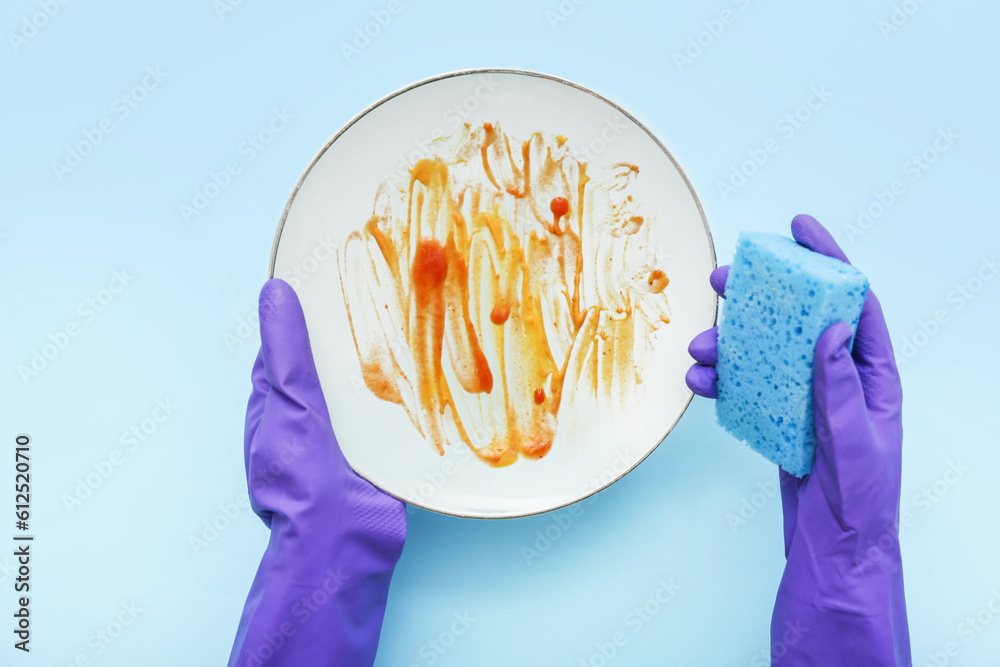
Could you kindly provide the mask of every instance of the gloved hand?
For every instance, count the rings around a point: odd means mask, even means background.
[[[851,350],[852,328],[845,322],[834,323],[819,337],[814,354],[813,392],[817,447],[816,460],[811,473],[800,479],[780,470],[786,566],[777,595],[771,626],[772,665],[910,666],[911,660],[898,532],[901,473],[901,386],[888,332],[878,299],[869,290]],[[716,398],[717,327],[696,336],[688,350],[698,363],[687,374],[689,388],[703,396]],[[821,254],[849,261],[826,229],[810,216],[800,215],[791,222],[792,235],[799,244]],[[714,270],[710,282],[723,298],[729,266]]]
[[[401,553],[406,533],[405,505],[381,492],[351,471],[337,444],[313,360],[303,313],[296,294],[285,281],[271,279],[262,287],[259,304],[261,347],[252,372],[253,389],[247,409],[244,451],[251,506],[270,529],[270,539],[248,595],[229,661],[230,667],[317,667],[339,665],[370,665],[374,662],[392,572]]]

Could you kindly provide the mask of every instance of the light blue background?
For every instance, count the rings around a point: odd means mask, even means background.
[[[81,653],[98,665],[217,665],[225,663],[248,587],[268,533],[246,508],[197,555],[188,543],[245,490],[241,447],[244,410],[258,334],[228,345],[254,310],[278,218],[292,187],[314,154],[347,120],[376,99],[420,78],[465,67],[502,66],[550,72],[590,87],[628,108],[672,149],[701,197],[724,264],[741,228],[785,232],[794,213],[809,212],[828,225],[881,297],[898,352],[909,341],[917,353],[903,366],[905,435],[903,507],[916,522],[902,537],[914,664],[956,641],[955,665],[994,664],[1000,655],[1000,617],[968,637],[958,625],[984,608],[1000,585],[998,354],[1000,279],[982,282],[971,301],[955,295],[1000,249],[994,194],[998,175],[996,3],[929,0],[886,39],[877,25],[894,13],[890,0],[829,2],[563,2],[567,20],[550,25],[551,2],[472,3],[401,0],[402,11],[349,63],[338,46],[388,3],[244,2],[220,17],[209,0],[164,3],[70,2],[16,52],[7,37],[39,8],[35,1],[11,0],[1,12],[0,284],[4,362],[0,379],[3,448],[21,431],[33,437],[34,631],[30,657],[11,650],[7,628],[15,600],[10,575],[0,568],[1,664],[68,665]],[[578,665],[619,630],[629,638],[610,664],[749,665],[768,645],[769,618],[783,558],[775,470],[715,426],[711,403],[697,398],[672,434],[641,467],[585,505],[569,527],[555,531],[553,515],[497,522],[461,520],[413,510],[405,549],[394,576],[377,664],[427,665],[427,643],[448,633],[455,613],[476,619],[436,661],[438,665]],[[177,210],[230,159],[241,160],[242,172],[187,225]],[[107,116],[115,130],[61,182],[51,164]],[[723,199],[716,184],[771,136],[781,147],[735,194]],[[67,511],[62,498],[117,448],[125,459],[82,505]],[[23,382],[16,370],[71,321],[81,329],[39,375]],[[727,7],[735,20],[682,72],[672,58]],[[124,451],[121,434],[152,415],[158,398],[173,400],[178,409],[134,452]],[[126,119],[112,112],[112,101],[141,82],[147,65],[169,74]],[[242,141],[265,126],[277,107],[295,118],[252,162],[238,152]],[[847,226],[897,178],[907,189],[863,234],[849,237]],[[960,137],[915,183],[904,171],[907,160],[931,146],[941,127]],[[638,632],[624,618],[671,578],[681,591]],[[806,101],[813,85],[833,94],[792,137],[784,138],[775,124]],[[90,323],[77,310],[123,268],[135,279]],[[133,600],[143,611],[100,656],[91,638]],[[529,566],[521,551],[547,529],[561,535]],[[3,504],[12,503],[13,455],[0,455]],[[743,525],[731,525],[743,501],[763,505]],[[927,337],[920,328],[940,310],[947,320]],[[968,468],[959,478],[946,474],[952,464]]]

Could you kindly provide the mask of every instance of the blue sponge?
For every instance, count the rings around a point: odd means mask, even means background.
[[[718,381],[717,418],[724,428],[788,472],[800,477],[810,472],[814,462],[816,441],[813,417],[812,371],[815,346],[822,331],[837,321],[849,322],[855,331],[869,286],[865,276],[849,264],[815,253],[780,235],[759,233],[741,233],[725,287],[726,298],[718,338]]]

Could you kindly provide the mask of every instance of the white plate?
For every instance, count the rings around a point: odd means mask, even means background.
[[[372,105],[332,138],[305,171],[286,206],[272,251],[271,276],[287,279],[302,300],[318,371],[340,446],[353,469],[378,487],[405,501],[430,510],[463,517],[498,518],[531,515],[569,505],[613,483],[643,460],[674,426],[692,398],[683,378],[691,361],[685,349],[693,336],[715,323],[716,299],[707,278],[715,263],[711,235],[697,196],[676,161],[648,130],[620,107],[579,85],[538,73],[492,69],[457,72],[418,82]],[[468,318],[447,316],[440,379],[423,371],[413,356],[434,360],[435,304],[443,305],[446,291],[459,295],[463,283],[470,290]],[[462,283],[454,256],[435,284],[433,266],[444,251],[442,243],[416,241],[435,234],[444,242],[449,230],[471,278]],[[424,162],[412,198],[423,198],[422,214],[409,213],[411,169],[419,160],[437,158],[448,164],[447,179],[435,180],[435,163]],[[393,264],[370,233],[361,232],[375,211],[383,217],[379,227],[394,239],[399,261]],[[489,294],[490,277],[498,272],[522,286],[525,275],[531,295],[524,300],[522,290]],[[413,263],[425,266],[425,288],[410,288]],[[564,196],[570,210],[559,219],[550,212],[553,197]],[[496,270],[483,258],[502,256],[511,262]],[[580,201],[580,163],[586,163],[587,182]],[[488,452],[484,458],[513,464],[491,467],[474,452]],[[557,266],[558,247],[564,254],[564,272],[544,268]],[[478,372],[454,359],[479,359]],[[379,399],[368,386],[404,402]],[[478,216],[473,214],[473,191],[480,192]],[[393,280],[390,263],[397,267],[400,288]],[[491,389],[482,365],[484,358],[493,381]],[[451,299],[457,313],[463,313],[461,299]],[[616,357],[619,365],[594,361]],[[522,150],[528,140],[528,169]],[[636,343],[622,343],[630,331]]]

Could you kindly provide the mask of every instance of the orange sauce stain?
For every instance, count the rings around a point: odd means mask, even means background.
[[[447,265],[444,247],[434,239],[424,238],[419,241],[414,257],[411,278],[414,297],[415,315],[412,328],[411,347],[417,371],[417,393],[423,403],[435,409],[441,409],[439,379],[443,373],[441,359],[443,348],[445,311],[444,284],[447,273]],[[429,434],[438,453],[443,454],[443,438],[439,428],[432,428]]]
[[[409,189],[400,189],[401,208],[394,217],[379,208],[359,232],[352,233],[344,247],[356,248],[352,266],[364,268],[367,293],[354,284],[362,276],[341,274],[341,287],[366,386],[377,398],[402,405],[416,428],[440,455],[449,443],[464,442],[480,460],[493,467],[509,466],[521,458],[540,459],[550,451],[556,436],[558,411],[568,392],[614,391],[617,384],[642,382],[633,350],[641,341],[632,302],[594,304],[594,285],[584,282],[585,269],[608,281],[616,269],[610,259],[598,261],[593,245],[601,241],[584,209],[592,186],[586,163],[566,155],[563,135],[555,138],[562,157],[554,158],[552,145],[544,145],[538,132],[522,144],[518,166],[507,136],[491,123],[465,130],[480,143],[465,154],[482,158],[479,182],[456,184],[444,158],[422,158],[411,168]],[[669,281],[663,270],[653,269],[636,291],[661,294]],[[618,221],[618,243],[639,232],[644,218],[637,215]],[[476,166],[476,160],[461,159],[451,164]],[[637,165],[615,164],[637,174]],[[513,206],[502,205],[503,197],[513,197]],[[553,218],[545,216],[544,200]]]
[[[656,269],[649,274],[647,279],[647,283],[650,292],[655,294],[662,293],[669,283],[669,279],[662,270]]]
[[[435,291],[444,281],[447,274],[447,261],[443,245],[431,238],[423,238],[418,244],[414,260],[412,272],[412,283],[416,289],[419,301],[421,294],[426,294]]]

